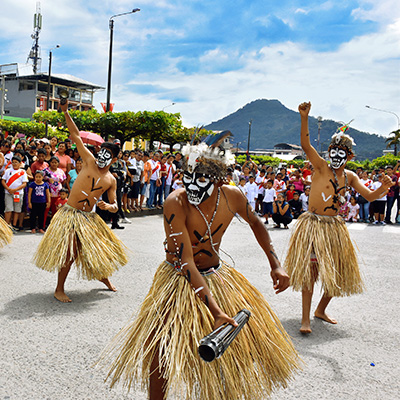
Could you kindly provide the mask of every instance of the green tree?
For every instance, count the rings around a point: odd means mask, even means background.
[[[397,156],[398,154],[398,150],[397,152],[398,147],[396,147],[400,145],[400,129],[393,131],[388,135],[393,135],[388,137],[385,141],[387,144],[386,148],[393,147],[394,147],[394,155]]]

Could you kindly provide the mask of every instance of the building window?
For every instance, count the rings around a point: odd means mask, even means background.
[[[84,91],[82,91],[82,103],[92,104],[92,92]]]
[[[69,92],[69,99],[73,101],[80,102],[80,91],[75,89],[70,89]]]
[[[19,84],[19,91],[32,90],[36,89],[35,88],[35,82],[29,81],[20,81]]]
[[[38,84],[38,92],[43,92],[39,94],[47,94],[48,83],[43,82],[39,81]],[[51,83],[50,88],[50,97],[53,97],[53,86]]]
[[[57,110],[59,106],[59,105],[58,101],[54,101],[53,104],[53,109]]]

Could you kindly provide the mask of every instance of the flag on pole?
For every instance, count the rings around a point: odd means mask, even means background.
[[[100,103],[102,107],[104,112],[108,112],[106,110],[106,103],[100,102],[102,103]],[[114,103],[110,103],[110,110],[108,111],[112,112],[114,107]]]

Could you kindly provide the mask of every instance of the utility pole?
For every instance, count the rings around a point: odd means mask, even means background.
[[[249,123],[249,131],[248,136],[247,151],[247,159],[249,159],[249,152],[250,142],[251,130],[252,120],[250,120]]]
[[[4,111],[4,106],[7,99],[6,98],[6,94],[7,90],[5,88],[5,76],[1,76],[1,85],[0,89],[1,93],[0,114],[0,119],[3,119]]]

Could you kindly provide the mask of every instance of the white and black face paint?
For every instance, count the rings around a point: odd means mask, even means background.
[[[99,168],[104,168],[108,166],[111,162],[113,158],[111,151],[105,148],[101,148],[97,155],[97,164]]]
[[[209,175],[201,173],[191,173],[185,170],[183,178],[183,184],[185,188],[189,202],[194,205],[198,205],[209,197],[210,197],[214,189],[214,182]]]
[[[332,147],[329,153],[329,157],[331,161],[331,165],[333,169],[338,169],[342,166],[347,162],[347,152],[341,148],[337,147]]]

